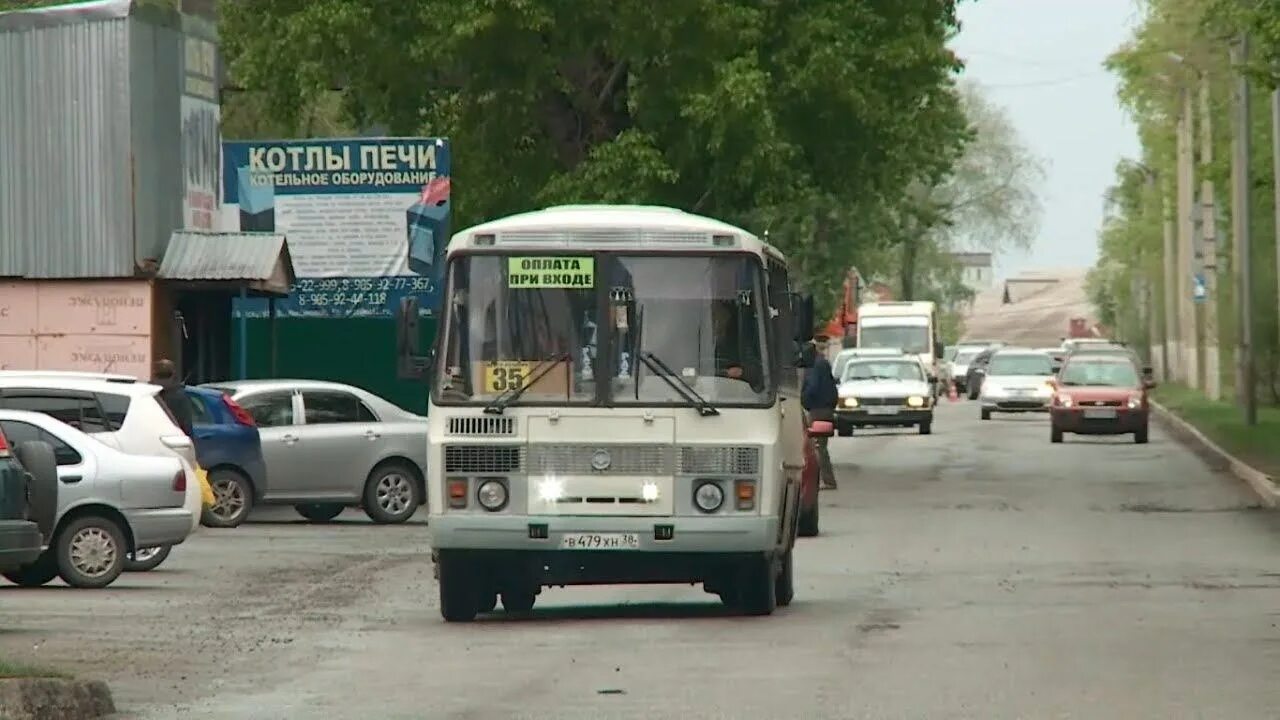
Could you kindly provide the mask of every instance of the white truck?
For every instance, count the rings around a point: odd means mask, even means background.
[[[858,309],[857,348],[899,348],[905,353],[917,356],[930,374],[930,382],[935,396],[939,395],[943,389],[938,381],[942,374],[940,364],[944,349],[939,337],[937,308],[935,303],[928,301],[890,301],[864,304]]]
[[[813,299],[790,292],[786,259],[777,250],[741,228],[668,208],[624,206],[567,206],[504,218],[456,233],[446,250],[446,284],[437,342],[431,356],[416,360],[413,302],[401,307],[400,352],[403,374],[426,372],[430,377],[428,505],[441,615],[449,622],[467,622],[501,604],[507,612],[528,612],[544,586],[623,583],[697,583],[747,614],[762,615],[792,601],[792,557],[800,500],[805,439],[799,395],[800,345],[813,337]]]

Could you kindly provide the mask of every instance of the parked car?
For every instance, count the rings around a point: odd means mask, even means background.
[[[819,523],[820,509],[819,497],[820,471],[817,453],[806,426],[804,448],[805,458],[802,472],[801,495],[801,509],[799,517],[798,535],[802,537],[813,537],[819,535]]]
[[[1051,406],[1051,443],[1062,443],[1064,434],[1102,435],[1133,434],[1135,443],[1148,443],[1149,412],[1148,391],[1156,385],[1153,380],[1141,378],[1130,359],[1121,356],[1102,354],[1095,355],[1082,352],[1069,357],[1055,380],[1055,392]]]
[[[266,467],[259,431],[253,416],[225,392],[205,387],[189,387],[185,390],[192,402],[195,451],[200,465],[206,471],[215,496],[215,506],[203,510],[202,523],[207,526],[220,528],[235,527],[243,523],[247,517],[253,500],[253,488],[267,486]]]
[[[18,444],[35,441],[47,443],[51,447],[59,483],[57,511],[49,546],[34,562],[2,574],[9,581],[28,587],[43,586],[57,576],[76,588],[102,588],[113,583],[125,569],[126,555],[144,547],[169,547],[182,543],[193,530],[192,514],[185,506],[189,475],[182,459],[173,453],[151,455],[127,454],[43,412],[0,410],[0,429],[5,437]]]
[[[981,420],[989,420],[994,412],[1016,413],[1025,412],[1043,412],[1047,410],[1054,391],[1051,382],[1054,375],[1053,359],[1046,353],[1034,350],[1014,348],[1002,348],[993,354],[987,367],[979,398]]]
[[[177,455],[187,473],[185,506],[192,517],[192,532],[198,530],[202,507],[200,486],[195,470],[197,460],[192,440],[185,435],[158,396],[160,386],[142,382],[132,376],[100,373],[45,371],[1,371],[0,376],[0,408],[32,411],[45,413],[124,453],[143,455]],[[125,564],[127,571],[144,571],[156,568],[167,559],[170,548],[144,546],[131,550]]]
[[[955,355],[949,363],[950,369],[950,376],[956,388],[957,393],[967,393],[967,380],[970,363],[986,347],[968,346],[957,346]]]
[[[933,418],[934,400],[926,368],[914,354],[882,357],[871,356],[855,358],[846,365],[838,387],[838,400],[835,415],[837,435],[850,436],[856,427],[876,426],[905,427],[918,426],[920,434],[930,434]]]
[[[266,466],[266,482],[252,487],[249,503],[290,504],[306,519],[318,522],[331,520],[349,506],[359,506],[376,523],[399,523],[407,521],[426,500],[426,418],[409,412],[361,388],[340,383],[300,380],[253,380],[215,383],[202,386],[226,393],[252,416],[257,426]]]
[[[13,571],[36,561],[50,541],[56,516],[58,481],[52,447],[42,442],[28,442],[13,448],[0,427],[0,572]]]

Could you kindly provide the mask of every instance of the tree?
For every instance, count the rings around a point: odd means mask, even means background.
[[[900,280],[904,297],[916,297],[922,284],[941,301],[964,300],[970,294],[959,280],[959,272],[949,260],[949,252],[961,248],[993,251],[1029,247],[1037,234],[1042,207],[1035,187],[1045,178],[1042,163],[1024,145],[1003,109],[986,100],[977,84],[965,83],[959,89],[971,139],[956,163],[941,182],[927,189],[917,185],[912,194],[912,213],[907,216],[901,243]]]
[[[948,175],[966,140],[964,117],[953,82],[960,63],[945,45],[957,27],[953,0],[777,0],[767,3],[732,0],[510,0],[429,0],[411,3],[380,0],[243,0],[221,5],[223,48],[237,82],[263,99],[270,117],[301,131],[303,111],[337,86],[346,117],[354,127],[383,126],[392,134],[447,134],[455,143],[460,225],[561,201],[662,203],[744,224],[782,246],[813,289],[832,295],[846,268],[863,252],[893,242],[892,223],[910,183],[936,184]]]

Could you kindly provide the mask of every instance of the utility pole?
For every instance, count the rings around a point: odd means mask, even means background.
[[[1178,251],[1178,315],[1180,331],[1180,366],[1188,386],[1195,389],[1201,388],[1198,358],[1199,346],[1196,318],[1196,303],[1193,298],[1193,281],[1197,267],[1194,256],[1195,240],[1194,208],[1195,202],[1194,177],[1194,153],[1193,130],[1195,106],[1191,90],[1184,85],[1179,90],[1181,110],[1177,125],[1177,171],[1176,175]]]
[[[1205,294],[1203,302],[1204,386],[1206,395],[1213,400],[1221,400],[1220,340],[1219,336],[1217,258],[1218,249],[1217,234],[1217,216],[1214,184],[1212,180],[1213,146],[1211,92],[1210,79],[1207,72],[1199,70],[1200,142],[1200,161],[1202,177],[1200,194],[1201,258],[1205,288]]]
[[[1251,145],[1251,129],[1250,84],[1242,66],[1248,61],[1249,47],[1247,34],[1241,34],[1239,41],[1232,46],[1233,68],[1237,75],[1234,156],[1232,165],[1233,185],[1236,190],[1236,203],[1233,214],[1235,222],[1234,264],[1237,270],[1239,325],[1237,348],[1237,391],[1244,408],[1246,425],[1256,425],[1257,416],[1252,347],[1252,319],[1251,226],[1251,194],[1249,164]]]
[[[1277,244],[1276,249],[1276,261],[1277,277],[1280,278],[1280,87],[1276,87],[1271,94],[1272,117],[1273,172],[1275,197],[1275,210],[1277,222],[1276,229]],[[1280,283],[1276,284],[1280,290]]]
[[[1163,183],[1162,197],[1163,257],[1164,272],[1163,283],[1163,313],[1165,328],[1163,350],[1164,380],[1168,382],[1180,380],[1182,375],[1179,350],[1180,342],[1178,315],[1178,275],[1177,271],[1178,251],[1176,239],[1174,194],[1166,177]]]

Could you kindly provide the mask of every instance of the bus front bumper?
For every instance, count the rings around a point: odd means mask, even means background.
[[[639,553],[743,553],[772,551],[778,544],[780,518],[756,515],[715,514],[707,516],[590,516],[578,515],[544,516],[517,515],[487,516],[470,513],[445,514],[430,517],[431,545],[436,550],[530,551],[551,556],[597,551],[618,558]],[[596,549],[603,544],[613,544],[615,549]]]

